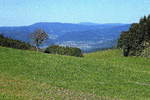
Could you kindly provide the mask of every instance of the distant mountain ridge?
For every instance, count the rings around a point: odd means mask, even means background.
[[[83,25],[114,25],[112,26],[119,25],[124,25],[126,24],[120,23],[104,23],[102,24],[90,22],[81,22],[78,24]]]
[[[74,46],[79,47],[82,49],[87,49],[92,48],[92,49],[96,47],[103,48],[105,48],[104,46],[102,47],[101,46],[102,43],[105,43],[107,45],[107,40],[109,44],[109,46],[107,46],[105,47],[110,47],[115,45],[114,42],[112,42],[113,44],[110,45],[110,40],[111,41],[116,41],[118,38],[121,32],[124,31],[128,30],[130,26],[130,24],[121,24],[117,23],[105,24],[89,23],[86,22],[77,24],[69,23],[63,23],[55,22],[51,23],[47,22],[39,22],[41,23],[36,23],[28,26],[4,27],[0,27],[0,34],[2,34],[5,36],[10,37],[14,39],[21,40],[26,42],[30,42],[30,40],[29,35],[35,30],[40,28],[44,30],[48,33],[50,38],[46,44],[44,45],[46,46],[52,44],[50,43],[66,46]],[[96,45],[97,44],[99,45]],[[94,47],[93,46],[94,44]]]

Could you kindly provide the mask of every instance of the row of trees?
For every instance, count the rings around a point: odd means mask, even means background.
[[[0,35],[0,46],[13,48],[27,50],[35,48],[29,44],[18,40],[14,40],[9,38],[7,38],[2,35]]]
[[[118,41],[118,47],[123,48],[124,54],[124,56],[150,56],[149,52],[150,54],[150,15],[146,17],[145,15],[144,17],[140,19],[139,23],[135,23],[131,25],[130,29],[128,31],[122,32],[122,33],[119,40]]]
[[[83,57],[82,52],[79,48],[67,47],[60,46],[56,45],[52,46],[48,46],[50,47],[46,48],[45,53],[56,54],[65,55],[70,56]]]
[[[32,41],[32,45],[33,45],[35,46],[31,46],[30,44],[17,40],[15,40],[8,38],[7,38],[2,35],[0,35],[0,46],[11,47],[11,48],[22,49],[26,50],[30,49],[35,50],[35,47],[37,52],[40,50],[41,52],[40,48],[40,44],[41,45],[48,39],[48,35],[45,31],[41,29],[38,29],[34,31],[30,36],[30,37]],[[56,45],[47,47],[45,51],[43,52],[48,53],[54,54],[67,55],[72,56],[81,57],[83,56],[81,50],[78,48],[67,47],[55,46]]]

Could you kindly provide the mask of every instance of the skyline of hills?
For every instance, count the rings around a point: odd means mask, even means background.
[[[130,24],[112,23],[104,24],[100,24],[88,22],[84,22],[76,24],[71,23],[67,23],[51,22],[53,23],[47,22],[40,22],[28,26],[24,26],[4,27],[0,27],[0,34],[3,34],[4,36],[12,38],[17,40],[21,40],[25,42],[29,42],[30,44],[30,39],[29,35],[34,31],[39,28],[42,29],[49,34],[49,40],[43,46],[43,47],[47,46],[51,44],[66,46],[78,47],[82,49],[83,50],[87,50],[88,52],[91,48],[93,51],[93,48],[98,49],[109,48],[115,45],[117,43],[113,41],[116,41],[119,37],[121,32],[124,31],[128,30],[130,26]]]

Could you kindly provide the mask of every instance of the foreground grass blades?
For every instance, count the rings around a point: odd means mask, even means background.
[[[140,100],[146,100],[150,99],[150,59],[146,58],[134,57],[128,57],[128,58],[121,56],[121,50],[110,50],[98,52],[93,53],[84,55],[84,58],[80,58],[65,56],[56,55],[52,55],[30,51],[25,51],[7,48],[0,47],[0,99],[43,99],[69,99],[67,100],[81,99],[79,100],[87,99],[91,100],[96,99],[104,99],[111,100],[115,99]]]

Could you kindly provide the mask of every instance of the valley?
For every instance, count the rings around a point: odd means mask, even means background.
[[[31,43],[30,36],[30,35],[34,30],[38,29],[42,29],[46,31],[49,35],[49,40],[42,46],[40,47],[46,47],[50,45],[58,45],[76,47],[81,48],[83,52],[91,52],[103,49],[111,48],[115,46],[117,44],[117,40],[119,37],[122,31],[125,31],[129,29],[130,25],[130,24],[107,24],[95,24],[81,23],[77,24],[67,23],[51,23],[44,22],[40,23],[37,23],[32,25],[26,26],[8,27],[0,27],[0,34],[3,34],[4,36],[12,38],[17,40],[21,40],[26,42]]]

